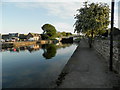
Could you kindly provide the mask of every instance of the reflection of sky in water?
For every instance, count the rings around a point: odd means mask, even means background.
[[[76,45],[72,45],[70,46],[65,48],[57,49],[57,51],[56,56],[51,59],[46,59],[42,56],[43,52],[43,50],[41,49],[32,53],[31,53],[28,51],[22,52],[24,51],[17,53],[13,53],[6,51],[8,52],[2,52],[2,60],[3,74],[2,72],[3,78],[2,76],[3,82],[2,81],[3,85],[4,88],[9,87],[27,87],[32,88],[32,87],[36,88],[45,87],[49,87],[55,80],[57,78],[64,66],[67,62],[70,57],[74,51],[76,47]]]

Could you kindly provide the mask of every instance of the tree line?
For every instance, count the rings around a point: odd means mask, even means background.
[[[43,31],[42,37],[44,40],[47,39],[52,39],[59,38],[64,36],[67,37],[73,34],[69,32],[57,32],[56,28],[52,25],[50,24],[45,24],[41,27]]]

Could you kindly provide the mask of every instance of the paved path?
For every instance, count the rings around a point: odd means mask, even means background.
[[[81,40],[80,45],[79,45],[74,53],[68,62],[63,70],[63,72],[69,73],[67,75],[66,73],[65,80],[62,81],[62,82],[58,88],[105,88],[120,87],[120,75],[114,73],[109,71],[108,69],[108,65],[103,58],[96,53],[94,49],[90,49],[87,45],[87,43],[83,40]]]

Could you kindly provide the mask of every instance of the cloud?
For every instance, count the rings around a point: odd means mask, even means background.
[[[66,23],[61,22],[57,22],[52,24],[56,27],[57,31],[64,32],[62,31],[71,32],[73,33],[74,32],[73,29],[73,25]]]
[[[14,4],[16,7],[28,9],[33,8],[40,8],[41,7],[41,3],[40,2],[36,3],[38,2],[16,2],[18,3],[14,3]]]
[[[0,0],[0,8],[2,6],[2,2]]]
[[[66,2],[62,3],[64,2],[57,3],[59,2],[55,3],[57,2],[51,2],[49,3],[18,3],[17,6],[23,8],[41,8],[41,7],[45,9],[46,9],[47,13],[45,13],[51,16],[57,16],[59,18],[63,19],[65,22],[64,23],[62,22],[56,21],[58,22],[53,23],[55,22],[52,23],[56,28],[58,31],[75,32],[73,30],[73,26],[72,24],[74,23],[70,24],[65,21],[65,19],[72,19],[74,20],[73,21],[75,20],[73,19],[74,17],[75,14],[77,9],[79,9],[82,5],[82,3],[78,3],[74,2],[74,3],[70,2]]]
[[[38,8],[42,7],[46,9],[47,10],[49,15],[53,15],[64,18],[69,18],[70,16],[74,16],[74,13],[75,15],[77,9],[82,7],[80,6],[83,6],[83,2],[86,1],[87,1],[87,0],[81,1],[83,0],[49,0],[51,1],[47,0],[42,1],[44,0],[2,0],[5,2],[9,1],[10,2],[20,2],[15,5],[22,8]],[[106,0],[98,0],[100,1],[96,0],[98,1],[92,0],[88,0],[88,1],[89,3],[94,2],[101,2],[108,3],[108,5],[110,5],[110,1]],[[28,2],[28,3],[26,3],[24,2]],[[29,2],[33,2],[31,3],[29,3]],[[115,8],[116,10],[116,7]]]
[[[46,14],[50,16],[54,16],[52,17],[57,16],[60,20],[60,18],[65,20],[68,19],[73,19],[77,9],[81,8],[83,5],[82,1],[83,2],[85,1],[81,0],[3,0],[3,2],[20,2],[15,4],[17,5],[15,6],[22,8],[44,8],[47,12]],[[59,22],[59,21],[55,23],[53,23],[58,31],[69,31],[67,32],[72,31],[73,33],[73,25],[70,24],[66,22],[62,23],[64,22]],[[106,0],[99,0],[99,2],[105,2],[103,3],[107,2],[110,6],[110,1]],[[118,19],[119,18],[115,17],[115,25],[117,25]],[[98,0],[97,1],[93,0],[89,0],[89,2],[98,2]],[[117,10],[116,6],[115,9]]]
[[[75,11],[82,6],[82,3],[77,3],[73,2],[75,3],[70,2],[67,2],[63,3],[47,3],[44,5],[42,6],[46,9],[47,9],[50,15],[54,15],[62,18],[70,18],[75,16],[73,15],[77,12]]]
[[[36,2],[32,3],[27,3],[23,2],[25,3],[16,3],[16,6],[22,8],[44,8],[48,13],[46,14],[53,16],[57,16],[61,18],[71,18],[71,15],[73,17],[76,12],[76,10],[80,8],[81,7],[83,3],[69,2],[48,2],[50,3],[46,2],[47,3],[42,2],[34,3]]]
[[[15,5],[22,8],[39,8],[41,7],[47,10],[49,12],[46,14],[53,16],[57,16],[61,18],[70,18],[71,16],[73,17],[76,12],[76,10],[82,7],[83,5],[82,1],[83,2],[84,1],[79,0],[79,4],[77,1],[78,0],[70,0],[70,2],[66,2],[69,0],[65,1],[67,0],[59,0],[59,3],[58,0],[50,0],[48,3],[48,0],[44,0],[44,3],[43,1],[42,3],[43,0],[35,0],[34,1],[34,2],[32,1],[34,0],[29,0],[30,1],[26,0],[8,0],[10,1],[16,2],[14,1],[18,2],[20,2]],[[110,1],[106,0],[99,0],[100,3],[101,2],[105,2],[103,3],[107,2],[110,6]],[[90,4],[90,2],[97,2],[98,2],[98,1],[92,0],[88,0]],[[117,10],[117,6],[116,5],[115,10]],[[34,3],[30,3],[28,2],[32,2]],[[29,3],[26,3],[25,2],[25,1],[27,2]],[[3,0],[6,1],[7,1],[7,0]],[[23,3],[21,3],[22,1]]]

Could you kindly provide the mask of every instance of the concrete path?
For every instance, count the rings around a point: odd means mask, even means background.
[[[104,59],[105,58],[103,58],[96,53],[94,49],[90,49],[87,45],[87,43],[83,40],[82,39],[79,45],[72,56],[71,57],[67,64],[66,65],[62,72],[65,73],[67,73],[64,78],[66,79],[62,80],[62,82],[58,88],[106,88],[119,87],[120,89],[120,75],[114,73],[109,71],[108,69],[108,65]]]

